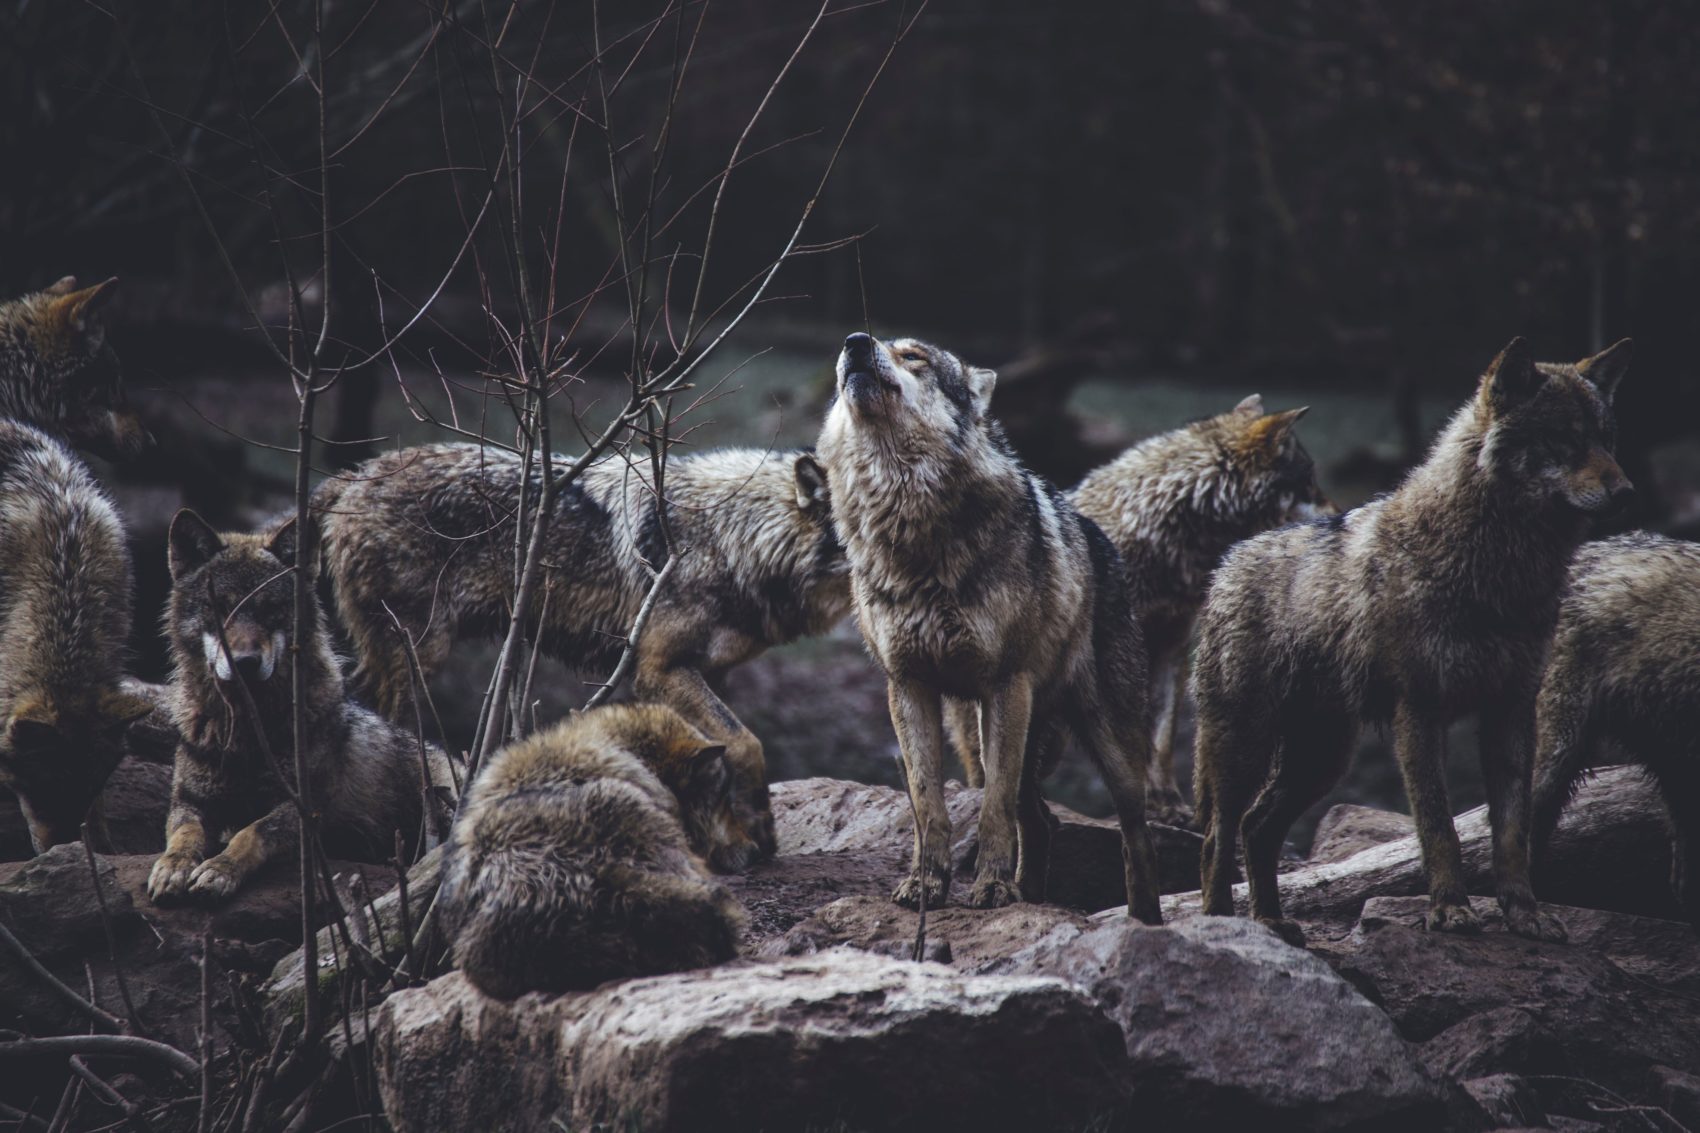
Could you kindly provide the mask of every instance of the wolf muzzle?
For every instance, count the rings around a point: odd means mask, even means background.
[[[897,383],[883,372],[875,339],[866,333],[858,332],[847,336],[839,362],[843,391],[848,399],[860,409],[869,409],[877,406],[885,391],[898,389]]]

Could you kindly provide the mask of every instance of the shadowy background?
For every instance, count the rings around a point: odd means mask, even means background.
[[[838,341],[852,328],[921,334],[1004,371],[995,403],[1031,464],[1066,484],[1131,441],[1262,392],[1272,406],[1313,405],[1301,430],[1335,499],[1351,504],[1393,484],[1499,347],[1521,333],[1543,358],[1574,359],[1633,335],[1637,360],[1620,398],[1620,457],[1641,492],[1632,522],[1688,533],[1700,528],[1700,463],[1689,333],[1700,288],[1700,13],[1693,4],[1616,0],[1431,1],[1163,0],[1047,4],[933,0],[865,103],[803,241],[860,240],[786,263],[762,306],[704,370],[724,394],[695,415],[691,444],[807,444],[816,430]],[[0,15],[0,294],[17,294],[67,274],[124,280],[111,320],[131,388],[164,443],[135,467],[102,470],[131,521],[138,557],[137,671],[162,676],[163,526],[184,501],[229,527],[253,523],[284,503],[290,458],[249,442],[291,443],[296,401],[241,296],[272,326],[287,320],[285,262],[318,302],[316,200],[319,134],[301,43],[282,34],[271,0],[12,0]],[[694,275],[710,182],[814,13],[795,3],[722,0],[657,25],[663,4],[525,4],[503,29],[484,28],[477,2],[346,0],[324,9],[338,350],[359,356],[430,304],[382,363],[347,376],[327,407],[330,465],[442,435],[408,413],[401,387],[443,412],[446,385],[493,367],[488,315],[508,303],[500,240],[481,232],[453,271],[498,138],[487,127],[492,77],[466,46],[500,29],[505,52],[577,98],[596,39],[621,44],[702,24],[668,133],[662,212],[684,209],[654,254]],[[824,19],[754,131],[723,201],[707,290],[728,294],[768,264],[797,222],[858,96],[912,5],[846,3]],[[822,773],[896,782],[882,683],[848,630],[778,651],[732,675],[729,694],[783,776]],[[569,297],[595,293],[620,253],[605,138],[566,102],[539,101],[526,190],[561,234],[560,262],[532,265]],[[641,181],[675,71],[662,52],[634,55],[610,101],[622,180]],[[587,302],[567,336],[581,356],[572,402],[593,417],[622,384],[618,318]],[[467,644],[437,687],[451,741],[465,743],[492,652]],[[1404,806],[1382,740],[1373,737],[1338,797]],[[1090,772],[1068,767],[1052,793],[1085,810],[1105,811]],[[1454,782],[1458,808],[1480,801],[1468,733],[1459,733]],[[577,676],[554,671],[545,715],[589,695]],[[659,269],[656,296],[678,301]]]

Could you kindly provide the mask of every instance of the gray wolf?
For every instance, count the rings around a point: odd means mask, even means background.
[[[1631,490],[1612,454],[1612,397],[1629,361],[1627,342],[1573,365],[1537,363],[1517,338],[1495,359],[1421,464],[1389,495],[1340,516],[1257,536],[1232,550],[1213,579],[1201,623],[1193,684],[1198,706],[1197,777],[1204,826],[1203,893],[1206,913],[1232,914],[1231,867],[1243,820],[1252,914],[1296,942],[1303,935],[1281,916],[1275,867],[1291,823],[1344,773],[1360,721],[1388,724],[1417,827],[1430,892],[1429,928],[1473,932],[1480,924],[1469,907],[1443,772],[1445,729],[1456,718],[1478,713],[1499,899],[1512,932],[1536,938],[1563,939],[1563,925],[1538,910],[1529,883],[1529,817],[1535,700],[1571,558],[1592,515],[1606,511]]]
[[[348,699],[317,600],[311,601],[309,640],[294,642],[292,566],[296,560],[296,526],[292,519],[270,534],[220,534],[186,508],[175,516],[167,538],[173,588],[164,623],[172,654],[171,709],[179,734],[164,852],[152,869],[147,887],[153,900],[226,898],[267,861],[298,848],[297,812],[286,787],[295,781],[291,648],[300,644],[302,661],[303,738],[324,848],[333,857],[382,862],[394,856],[398,830],[413,853],[457,798],[454,769],[441,751]],[[238,682],[246,687],[276,766],[267,760]],[[219,840],[224,849],[208,856]]]
[[[1532,851],[1537,870],[1563,808],[1586,769],[1615,753],[1641,765],[1660,787],[1674,831],[1672,885],[1691,922],[1700,930],[1700,545],[1639,532],[1584,545],[1572,562],[1551,655],[1538,698]]]
[[[986,785],[971,906],[992,907],[1043,896],[1051,819],[1038,787],[1057,753],[1028,747],[1028,734],[1074,733],[1104,775],[1122,825],[1130,913],[1149,923],[1160,922],[1154,854],[1144,820],[1149,734],[1143,645],[1130,604],[1124,567],[1109,539],[1051,486],[1019,465],[989,411],[995,373],[966,365],[950,352],[908,338],[886,343],[865,334],[852,334],[837,361],[837,396],[828,412],[818,446],[831,488],[834,519],[851,565],[853,601],[867,646],[888,677],[890,707],[918,820],[912,870],[893,896],[899,903],[941,906],[948,897],[950,826],[942,796],[943,715],[946,698],[976,705]]]
[[[668,458],[666,475],[667,525],[681,557],[637,645],[632,681],[637,698],[667,704],[728,750],[749,837],[748,860],[776,850],[762,747],[709,685],[725,671],[777,644],[824,631],[849,613],[848,569],[832,527],[824,474],[810,453],[725,449]],[[521,461],[510,453],[468,444],[422,446],[383,455],[320,487],[313,502],[324,529],[324,552],[337,610],[359,663],[354,679],[392,720],[409,711],[409,665],[387,605],[415,641],[419,664],[427,676],[439,668],[458,637],[504,633],[514,593],[514,514],[520,494]],[[614,666],[653,577],[667,557],[650,492],[641,474],[614,457],[593,465],[559,493],[548,530],[539,648],[569,664],[606,670]]]
[[[82,462],[59,442],[30,425],[0,419],[0,629],[5,644],[0,656],[0,709],[6,728],[0,739],[0,783],[17,793],[36,852],[80,837],[80,827],[125,751],[128,725],[148,715],[153,705],[123,688],[123,662],[132,619],[132,565],[122,522]]]
[[[69,275],[48,288],[0,304],[0,417],[29,423],[75,446],[112,460],[138,454],[152,439],[126,401],[119,362],[107,340],[101,312],[116,288],[116,278],[82,289]]]
[[[508,999],[532,990],[555,992],[592,987],[606,980],[707,966],[735,957],[742,913],[728,891],[710,876],[699,857],[722,845],[731,820],[726,752],[665,705],[619,704],[589,710],[498,751],[478,776],[450,838],[439,897],[442,924],[456,963],[476,986],[492,996]]]
[[[1153,709],[1153,751],[1147,816],[1156,821],[1185,826],[1193,817],[1175,774],[1174,734],[1177,709],[1187,683],[1189,647],[1195,620],[1213,571],[1231,546],[1262,531],[1331,514],[1336,510],[1317,484],[1315,464],[1293,430],[1305,408],[1265,414],[1261,397],[1252,394],[1226,413],[1199,420],[1147,439],[1091,473],[1067,495],[1070,503],[1105,532],[1126,563],[1134,608],[1147,649]],[[971,730],[952,729],[972,785],[979,785],[979,760]]]

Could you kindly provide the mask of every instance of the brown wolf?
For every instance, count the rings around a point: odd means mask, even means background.
[[[100,312],[116,288],[116,278],[80,290],[69,275],[47,289],[0,303],[0,417],[26,422],[109,460],[137,454],[152,440],[126,401],[118,361],[108,342]]]
[[[1188,645],[1213,570],[1230,546],[1265,530],[1334,513],[1335,508],[1318,487],[1314,463],[1293,431],[1305,408],[1266,415],[1261,398],[1252,394],[1228,412],[1194,422],[1146,440],[1091,473],[1067,495],[1071,504],[1107,534],[1126,563],[1134,606],[1148,653],[1154,721],[1148,816],[1160,822],[1184,825],[1193,818],[1174,773],[1174,733],[1177,708],[1187,682]],[[979,786],[979,760],[973,729],[953,726],[952,731],[972,784]]]
[[[0,739],[0,783],[16,792],[36,851],[79,838],[81,825],[124,752],[128,724],[149,714],[152,705],[122,689],[124,652],[131,625],[132,568],[124,530],[117,513],[80,460],[46,433],[14,421],[0,421],[0,628],[6,646],[0,656],[0,709],[7,723]]]
[[[995,373],[967,366],[950,352],[906,338],[888,343],[853,333],[837,361],[837,398],[828,413],[818,448],[831,483],[834,517],[851,564],[853,597],[863,636],[888,678],[891,711],[918,820],[912,872],[893,895],[900,903],[942,905],[948,897],[950,826],[942,795],[943,700],[976,702],[987,776],[971,905],[990,907],[1043,896],[1051,825],[1038,783],[1056,752],[1028,748],[1029,725],[1042,738],[1054,728],[1073,733],[1084,743],[1105,777],[1122,824],[1130,912],[1151,924],[1160,921],[1154,854],[1144,820],[1149,735],[1143,645],[1131,610],[1124,568],[1110,541],[1054,488],[1020,466],[988,412]]]
[[[1700,930],[1700,545],[1640,532],[1584,545],[1573,560],[1552,651],[1539,695],[1532,846],[1537,868],[1563,808],[1585,770],[1613,751],[1643,766],[1660,787],[1674,829],[1673,887],[1691,922]]]
[[[659,598],[635,654],[634,690],[638,698],[668,704],[704,733],[727,746],[749,839],[749,860],[776,849],[761,745],[711,689],[709,681],[769,647],[831,628],[849,609],[848,569],[830,521],[825,477],[810,453],[726,449],[669,458],[667,468],[668,526],[682,558]],[[406,626],[427,676],[440,667],[457,637],[504,632],[514,593],[514,511],[519,497],[521,462],[512,454],[473,445],[426,445],[381,456],[317,490],[314,503],[325,530],[325,554],[339,616],[349,633],[358,663],[355,680],[393,720],[409,711],[409,670],[404,646],[384,606]],[[648,488],[622,460],[610,459],[594,465],[559,494],[548,533],[540,647],[570,665],[612,668],[665,552]]]
[[[1613,394],[1629,360],[1627,342],[1574,365],[1536,364],[1517,338],[1495,360],[1420,466],[1392,494],[1340,516],[1260,535],[1232,550],[1213,580],[1201,624],[1194,685],[1198,706],[1197,761],[1200,815],[1204,822],[1203,887],[1206,913],[1232,914],[1231,867],[1243,817],[1252,914],[1297,941],[1300,932],[1281,917],[1275,866],[1291,823],[1344,773],[1360,720],[1392,723],[1395,747],[1420,839],[1430,890],[1429,928],[1471,932],[1480,926],[1468,904],[1443,773],[1444,728],[1459,716],[1479,712],[1498,894],[1511,930],[1525,936],[1562,939],[1563,925],[1538,911],[1528,881],[1529,803],[1535,698],[1571,556],[1583,537],[1588,515],[1606,510],[1631,489],[1611,453]]]
[[[269,535],[221,535],[186,508],[175,516],[167,539],[173,586],[165,626],[173,656],[172,708],[179,735],[164,851],[151,872],[148,892],[156,901],[180,897],[224,899],[265,862],[298,846],[297,812],[284,784],[293,785],[294,722],[292,708],[293,588],[289,568],[296,560],[296,528],[292,519]],[[316,600],[310,611],[312,634],[302,646],[305,749],[326,852],[338,857],[380,862],[394,856],[396,831],[415,849],[455,798],[454,772],[444,753],[347,699]],[[267,761],[237,682],[247,687],[277,768]],[[207,857],[214,840],[226,841],[223,851]]]
[[[497,752],[475,783],[450,838],[439,899],[444,929],[459,968],[485,993],[506,999],[534,990],[555,992],[592,987],[606,980],[707,966],[735,957],[742,913],[728,891],[708,874],[698,856],[724,846],[732,824],[725,752],[667,706],[621,703],[582,713]]]

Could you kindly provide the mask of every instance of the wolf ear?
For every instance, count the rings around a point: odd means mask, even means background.
[[[976,367],[968,367],[966,377],[976,418],[983,418],[988,411],[998,374],[993,370]]]
[[[66,324],[79,333],[84,333],[89,330],[92,318],[109,302],[118,282],[116,277],[110,278],[98,284],[78,290],[59,291],[68,281],[74,288],[75,282],[74,277],[65,277],[48,290],[59,297],[54,308]]]
[[[1508,408],[1534,395],[1545,382],[1545,376],[1537,369],[1525,339],[1520,336],[1511,340],[1490,365],[1482,381],[1482,388],[1487,391],[1491,403],[1498,409]]]
[[[66,275],[42,290],[44,294],[60,296],[69,295],[77,289],[77,278],[73,275]]]
[[[202,566],[225,548],[225,544],[218,533],[192,509],[183,508],[174,517],[168,533],[168,563],[172,580],[178,580]]]
[[[36,696],[29,696],[18,705],[8,723],[7,736],[10,746],[15,750],[45,741],[58,731],[59,723],[57,712],[51,703]]]
[[[266,550],[287,566],[292,566],[296,563],[298,542],[296,517],[291,517],[275,531],[265,545]],[[318,565],[313,552],[316,548],[316,525],[310,517],[307,532],[308,541],[309,569],[311,574],[316,575]]]
[[[799,455],[794,462],[794,479],[797,507],[806,514],[814,509],[828,507],[830,499],[827,479],[823,468],[812,454],[806,452]]]
[[[131,724],[149,715],[154,710],[154,704],[144,698],[116,691],[109,691],[100,698],[97,710],[101,718],[114,728],[126,728]]]
[[[1305,407],[1259,416],[1246,427],[1245,442],[1248,448],[1272,452],[1280,447],[1300,419],[1308,413],[1309,407]]]
[[[710,795],[717,795],[729,785],[730,773],[726,759],[726,745],[716,743],[706,745],[699,749],[691,759],[690,774],[693,785]]]
[[[1262,398],[1260,393],[1254,393],[1241,400],[1231,412],[1240,416],[1254,418],[1264,416],[1264,407]]]
[[[1577,370],[1592,384],[1596,387],[1607,402],[1612,400],[1618,385],[1626,373],[1633,354],[1632,340],[1626,338],[1619,341],[1598,354],[1577,363]]]

